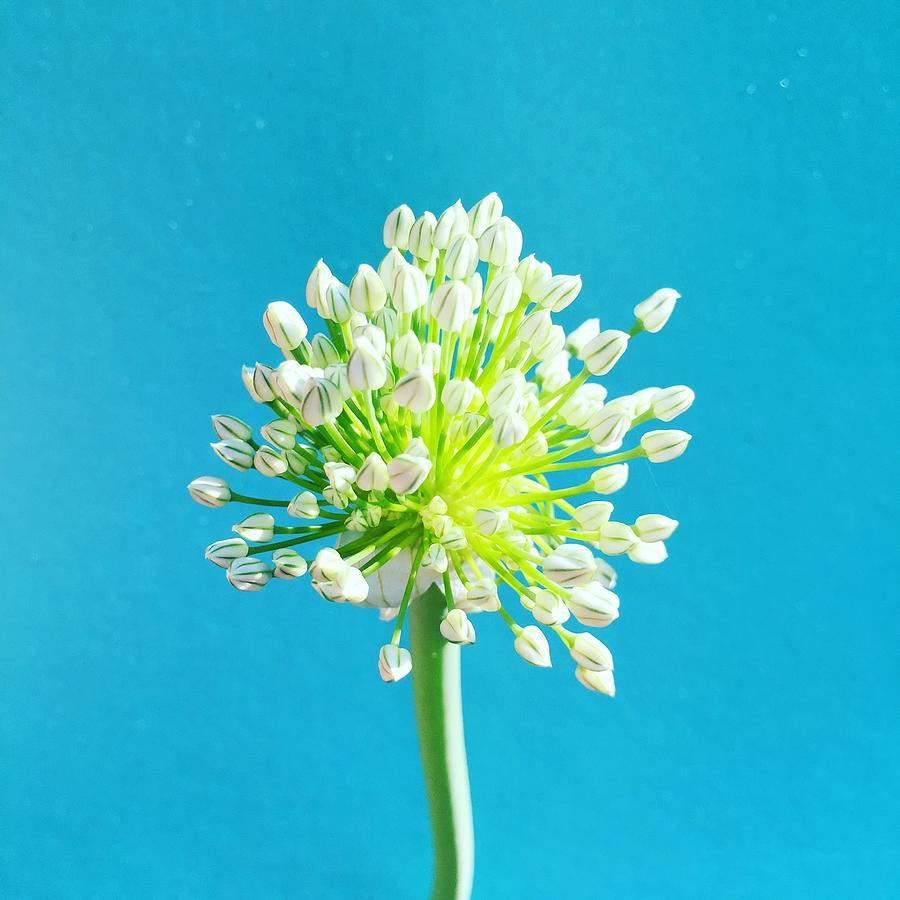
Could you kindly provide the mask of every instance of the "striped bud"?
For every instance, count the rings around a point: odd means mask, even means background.
[[[310,365],[324,369],[327,366],[335,364],[341,361],[341,357],[334,345],[324,334],[317,334],[311,339],[308,357]]]
[[[321,258],[316,264],[307,280],[305,294],[307,305],[312,309],[320,310],[325,302],[328,289],[335,276]]]
[[[370,266],[362,263],[351,280],[349,290],[350,302],[354,310],[366,314],[371,314],[378,311],[385,305],[387,297],[387,291],[384,284],[376,271]]]
[[[674,532],[678,525],[678,521],[660,514],[646,514],[637,518],[634,524],[634,531],[643,542],[655,542],[667,540]]]
[[[592,671],[606,671],[614,668],[612,655],[608,648],[592,634],[586,633],[578,633],[575,638],[573,644],[570,648],[570,654],[577,664]]]
[[[469,230],[477,240],[486,229],[500,219],[503,209],[502,201],[496,192],[491,192],[475,204],[468,212]]]
[[[296,424],[293,420],[278,418],[262,426],[260,431],[264,439],[277,446],[286,450],[295,447],[296,443],[297,428]]]
[[[305,559],[298,553],[294,550],[289,548],[282,548],[277,550],[271,555],[274,563],[274,577],[287,580],[302,576],[307,572],[307,564]]]
[[[350,354],[347,366],[347,375],[350,387],[355,391],[372,390],[377,390],[383,387],[387,379],[387,371],[383,356],[367,339],[362,338],[357,341],[356,345]]]
[[[475,643],[476,636],[474,627],[463,610],[455,608],[447,612],[440,625],[440,633],[450,643],[462,645]]]
[[[551,591],[547,590],[538,590],[535,594],[531,611],[535,619],[542,624],[548,626],[561,624],[568,620],[570,616],[569,609],[561,598]]]
[[[428,298],[428,285],[425,274],[414,266],[406,264],[397,269],[394,274],[391,293],[394,307],[400,312],[411,313],[425,305]]]
[[[620,602],[618,596],[605,588],[597,582],[593,581],[581,587],[576,588],[567,596],[566,601],[568,608],[578,621],[585,626],[601,628],[609,625],[618,618]]]
[[[349,322],[353,314],[353,309],[350,303],[349,288],[337,279],[333,279],[327,290],[323,304],[319,308],[319,312],[322,318],[342,324]]]
[[[585,321],[568,335],[566,345],[568,350],[577,357],[579,357],[587,343],[594,338],[600,333],[600,321],[597,317]]]
[[[258,472],[267,477],[276,477],[286,473],[288,466],[287,461],[281,450],[265,445],[256,450],[254,457],[254,466]]]
[[[229,438],[209,445],[221,460],[235,469],[243,471],[249,470],[253,466],[254,448],[245,441],[234,438]]]
[[[653,416],[657,419],[665,422],[669,422],[690,408],[694,401],[695,395],[692,389],[683,385],[677,385],[656,391],[653,396],[650,407]]]
[[[627,462],[600,468],[592,474],[590,480],[594,491],[606,495],[611,494],[621,489],[627,483],[629,471]]]
[[[295,496],[289,503],[286,512],[292,517],[304,519],[313,519],[318,517],[320,512],[318,502],[315,495],[309,491],[302,491]]]
[[[273,573],[272,565],[264,561],[253,557],[245,557],[233,561],[226,572],[227,579],[232,586],[241,591],[258,591],[270,581]]]
[[[601,453],[614,451],[621,447],[623,439],[632,425],[632,416],[628,410],[619,406],[607,406],[601,408],[589,421],[589,436],[594,445],[595,452]]]
[[[247,544],[241,537],[234,537],[214,542],[207,547],[204,554],[206,559],[218,566],[227,569],[235,559],[246,557],[250,549]]]
[[[550,649],[546,638],[541,629],[532,624],[521,629],[514,641],[514,647],[516,651],[526,662],[539,667],[551,667]]]
[[[574,510],[573,517],[580,528],[587,532],[595,532],[608,522],[614,509],[613,504],[607,501],[592,501],[580,505]]]
[[[452,280],[439,285],[434,293],[431,304],[431,313],[438,324],[445,332],[458,333],[471,315],[473,299],[471,288],[462,281]]]
[[[380,648],[378,660],[378,669],[382,680],[388,683],[399,681],[410,673],[412,666],[412,659],[409,651],[393,644],[386,644]]]
[[[640,444],[650,462],[659,463],[670,461],[682,455],[691,439],[691,435],[681,430],[673,429],[671,430],[660,430],[647,432],[641,437]]]
[[[508,524],[509,520],[509,515],[508,510],[501,508],[496,509],[479,509],[475,511],[474,517],[476,525],[483,535],[490,536],[504,530]]]
[[[436,388],[432,374],[429,369],[419,368],[401,377],[397,382],[392,393],[393,399],[398,405],[415,413],[421,413],[431,408],[436,400]]]
[[[552,277],[542,284],[533,299],[541,306],[555,312],[560,312],[569,306],[578,296],[582,288],[581,275],[568,275],[560,274]]]
[[[315,427],[333,421],[341,412],[343,401],[338,387],[331,381],[323,377],[313,377],[306,382],[299,407],[299,411],[304,421]]]
[[[616,692],[615,685],[614,672],[610,669],[601,672],[593,671],[581,666],[577,666],[575,672],[577,680],[586,688],[591,691],[609,696],[614,698]]]
[[[189,495],[198,503],[206,507],[217,508],[224,506],[231,500],[231,493],[228,483],[216,477],[207,475],[196,478],[188,486]]]
[[[287,355],[290,351],[300,346],[306,336],[308,330],[306,324],[301,315],[291,304],[284,301],[276,301],[268,304],[263,317],[264,327],[271,341]]]
[[[677,301],[681,296],[678,292],[670,288],[664,288],[655,292],[645,300],[635,306],[634,313],[646,332],[657,333],[662,329],[669,319],[675,307]]]
[[[627,349],[629,337],[625,332],[611,329],[601,332],[585,344],[580,357],[592,375],[598,376],[608,374]]]
[[[533,253],[520,262],[515,271],[523,286],[523,294],[533,300],[552,276],[551,267],[546,263],[537,260]]]
[[[449,246],[453,239],[468,232],[469,225],[468,216],[460,200],[443,212],[437,221],[432,239],[433,246],[440,250],[446,250]]]
[[[401,251],[405,251],[409,245],[409,235],[416,216],[408,205],[404,204],[391,211],[386,218],[383,230],[383,240],[386,247],[391,248],[396,248]]]
[[[413,493],[420,487],[427,477],[432,467],[431,462],[427,459],[403,453],[393,458],[387,465],[387,472],[390,486],[393,491],[399,495]]]
[[[612,521],[600,526],[597,544],[599,549],[606,555],[618,555],[629,552],[639,540],[632,528],[624,523]]]
[[[470,233],[459,236],[452,240],[446,252],[445,259],[445,273],[448,278],[460,280],[468,278],[474,274],[478,263],[478,243]]]
[[[265,403],[270,402],[276,397],[275,377],[274,370],[264,364],[256,363],[254,367],[242,366],[242,379],[247,390],[256,403]]]
[[[248,424],[237,418],[229,415],[220,414],[211,416],[213,429],[217,436],[222,440],[233,439],[244,441],[249,441],[252,437],[252,429]]]
[[[433,241],[434,233],[437,223],[436,219],[433,213],[426,211],[415,221],[410,230],[408,245],[410,252],[418,259],[427,261],[431,259],[434,254],[435,248]]]
[[[596,568],[595,560],[589,548],[580,544],[562,544],[543,560],[542,569],[545,576],[561,586],[566,587],[571,587],[588,583],[593,579]]]
[[[494,419],[492,431],[492,436],[495,444],[501,448],[507,448],[515,446],[521,443],[527,435],[529,427],[525,418],[517,412],[511,411],[498,413]]]
[[[499,275],[492,280],[485,294],[484,299],[488,312],[497,317],[502,317],[516,309],[519,304],[522,294],[522,284],[517,275],[513,273]]]
[[[240,522],[234,525],[232,530],[246,540],[256,543],[262,543],[272,540],[274,532],[274,518],[269,513],[252,513]]]
[[[500,267],[511,266],[517,264],[521,253],[523,240],[521,231],[516,223],[505,216],[501,216],[497,221],[487,227],[482,233],[478,239],[479,258],[494,266]]]

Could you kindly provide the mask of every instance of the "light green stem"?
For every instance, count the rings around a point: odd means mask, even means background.
[[[409,616],[411,649],[413,660],[413,690],[423,771],[431,815],[434,852],[434,877],[431,900],[468,900],[471,895],[474,866],[474,840],[471,803],[463,729],[460,669],[460,647],[446,641],[440,633],[440,624],[446,607],[444,594],[434,585],[411,603]]]

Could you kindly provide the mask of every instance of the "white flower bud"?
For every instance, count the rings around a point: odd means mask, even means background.
[[[322,489],[322,494],[325,501],[330,504],[341,510],[347,509],[350,504],[356,497],[356,495],[352,488],[345,492],[336,490],[330,486],[327,486]]]
[[[570,611],[581,624],[590,627],[606,627],[618,618],[620,602],[618,596],[604,587],[599,582],[593,581],[582,587],[575,588],[567,598],[566,603]]]
[[[476,509],[474,516],[475,522],[477,527],[482,534],[489,536],[503,530],[507,527],[509,520],[509,514],[507,509],[501,508],[496,509]]]
[[[425,274],[414,266],[405,263],[404,267],[398,267],[394,274],[394,279],[391,292],[394,306],[400,312],[411,313],[425,305],[428,298],[428,285]]]
[[[314,335],[310,343],[310,347],[308,358],[311,365],[320,368],[335,364],[341,361],[341,357],[332,342],[322,333]]]
[[[449,564],[447,553],[444,547],[438,543],[431,543],[423,557],[422,565],[426,568],[437,573],[441,574],[447,571]]]
[[[328,289],[335,276],[321,258],[316,264],[308,278],[305,291],[307,305],[312,309],[320,310],[324,305]]]
[[[641,437],[640,444],[650,462],[659,463],[670,461],[682,455],[691,439],[691,435],[681,430],[671,429],[673,430],[660,430],[647,432]]]
[[[523,240],[521,231],[516,223],[505,216],[501,216],[497,221],[487,227],[478,238],[479,255],[480,259],[492,265],[500,267],[509,266],[517,264],[521,253]]]
[[[427,459],[406,454],[400,454],[389,462],[387,466],[387,473],[391,489],[397,494],[401,495],[415,492],[423,483],[427,477],[432,467],[432,463]]]
[[[618,406],[606,406],[597,411],[589,423],[589,436],[594,445],[595,452],[601,453],[614,451],[621,447],[623,439],[632,425],[632,417],[628,409]]]
[[[352,486],[356,477],[356,472],[351,465],[341,462],[326,462],[323,467],[325,475],[332,489],[344,494],[349,494],[352,490]]]
[[[444,211],[437,221],[432,240],[434,247],[440,250],[446,250],[454,238],[467,233],[469,227],[468,214],[459,199],[455,204]]]
[[[551,662],[549,645],[544,634],[538,626],[530,625],[524,627],[515,639],[514,644],[515,650],[526,662],[539,667],[551,667]]]
[[[256,450],[254,457],[254,467],[263,475],[267,477],[276,477],[286,473],[288,466],[287,461],[282,451],[265,445]]]
[[[392,395],[394,401],[400,406],[406,408],[415,413],[421,413],[431,408],[436,400],[436,389],[433,377],[429,369],[419,368],[403,376],[397,381]]]
[[[205,558],[216,565],[227,569],[235,559],[246,557],[249,551],[247,543],[239,537],[235,537],[217,541],[209,545],[205,551]]]
[[[206,507],[217,508],[224,506],[231,500],[231,493],[228,483],[216,477],[207,475],[196,478],[188,486],[190,496],[198,503]]]
[[[382,680],[388,683],[396,682],[408,675],[412,667],[412,659],[409,651],[393,644],[386,644],[379,649],[378,668]]]
[[[290,502],[286,510],[289,515],[296,518],[309,519],[313,519],[318,517],[320,512],[318,502],[314,494],[309,491],[302,491],[295,496]]]
[[[491,192],[475,204],[468,212],[469,230],[475,238],[479,238],[486,229],[500,219],[503,209],[502,201],[496,192]]]
[[[262,426],[260,431],[265,440],[285,450],[294,448],[296,444],[297,427],[294,420],[278,418]]]
[[[361,490],[368,491],[384,491],[388,485],[388,476],[387,465],[378,453],[373,452],[369,454],[363,462],[356,476],[356,483]]]
[[[338,387],[331,381],[323,377],[314,377],[309,379],[304,387],[299,412],[304,421],[315,427],[333,421],[341,412],[343,401]]]
[[[242,366],[242,379],[245,387],[253,400],[258,403],[272,402],[275,395],[275,389],[270,379],[274,377],[272,369],[259,363],[252,367],[248,366]]]
[[[516,309],[521,299],[522,293],[522,284],[516,274],[512,273],[500,274],[492,280],[483,299],[489,313],[498,318],[506,315]]]
[[[525,390],[526,380],[522,372],[518,369],[508,369],[498,377],[486,396],[489,411],[494,415],[507,410],[516,408]]]
[[[565,332],[561,325],[552,325],[545,340],[542,344],[531,345],[531,351],[539,360],[543,361],[556,356],[563,351],[565,343]]]
[[[634,313],[637,319],[642,323],[644,330],[651,333],[657,333],[664,327],[674,310],[676,302],[681,296],[678,292],[670,288],[664,288],[655,292],[645,300],[635,306]]]
[[[435,248],[433,241],[434,234],[437,222],[435,216],[427,210],[414,223],[410,231],[408,245],[410,251],[417,259],[429,261],[434,254]]]
[[[570,613],[566,604],[561,598],[551,591],[542,589],[535,593],[531,612],[535,619],[542,624],[549,626],[561,624],[568,620]]]
[[[563,587],[570,587],[588,583],[593,579],[596,568],[595,560],[589,548],[580,544],[562,544],[544,559],[542,569],[545,576]]]
[[[517,412],[507,411],[496,415],[493,423],[492,434],[494,442],[499,448],[507,448],[515,446],[521,443],[527,435],[529,427],[525,418]]]
[[[452,240],[446,252],[445,259],[445,274],[451,279],[462,280],[474,275],[478,262],[478,244],[474,237],[468,233],[457,237]]]
[[[658,386],[654,386],[645,388],[635,392],[631,395],[633,410],[634,417],[642,416],[651,409],[652,402],[653,398],[660,390]]]
[[[461,415],[471,408],[480,392],[469,379],[452,379],[444,385],[441,395],[441,401],[444,407],[450,415]]]
[[[335,278],[329,286],[322,304],[318,310],[321,317],[338,323],[348,323],[354,311],[350,303],[349,288]]]
[[[234,438],[230,438],[210,444],[211,448],[222,461],[238,470],[247,471],[253,466],[254,448],[245,441]]]
[[[634,524],[634,531],[643,542],[655,542],[667,540],[674,532],[678,526],[678,521],[661,514],[646,514],[637,518]]]
[[[452,280],[439,285],[434,293],[431,304],[431,313],[442,330],[451,333],[458,333],[471,315],[473,299],[471,288],[462,281]]]
[[[611,697],[615,697],[615,687],[614,674],[612,670],[607,670],[600,672],[590,670],[581,666],[577,666],[575,672],[576,677],[581,684],[589,690],[606,695]]]
[[[334,384],[337,388],[342,401],[349,399],[352,394],[352,388],[349,380],[347,363],[340,363],[328,367],[324,370],[323,377]]]
[[[244,557],[233,561],[225,573],[230,584],[237,589],[243,591],[258,591],[270,581],[273,573],[272,566],[265,561],[252,557]]]
[[[523,343],[531,347],[542,346],[548,339],[551,332],[552,322],[549,310],[542,309],[533,312],[526,316],[517,328],[516,337]]]
[[[306,324],[301,315],[291,304],[284,301],[276,301],[268,304],[263,317],[263,323],[270,340],[286,354],[290,354],[290,351],[300,346],[306,336],[308,330]]]
[[[343,602],[357,605],[362,603],[368,598],[369,585],[359,569],[347,564],[334,581],[321,584],[323,596],[335,602]]]
[[[601,332],[584,346],[580,357],[591,374],[598,376],[608,374],[627,349],[629,337],[625,332],[611,329]]]
[[[395,365],[401,370],[408,372],[420,367],[422,360],[422,347],[417,335],[412,331],[408,331],[394,341],[392,348],[392,358]]]
[[[448,642],[456,644],[475,644],[476,636],[474,627],[463,610],[455,608],[447,612],[440,625],[440,631],[442,635]]]
[[[614,509],[613,504],[607,501],[592,501],[580,505],[574,510],[573,517],[580,528],[587,532],[595,532],[608,522]]]
[[[549,281],[552,276],[552,270],[547,263],[538,261],[532,253],[518,264],[516,272],[523,286],[523,293],[532,300],[539,293],[545,283]]]
[[[257,543],[267,542],[273,538],[275,521],[272,515],[261,512],[251,514],[235,525],[232,530],[246,540]]]
[[[252,429],[248,424],[237,418],[229,415],[219,414],[211,417],[213,429],[219,438],[223,440],[227,440],[233,438],[242,441],[249,441],[252,437]]]
[[[273,385],[278,395],[290,406],[298,407],[302,401],[302,397],[308,381],[316,374],[321,375],[322,371],[311,366],[302,364],[292,359],[280,364],[274,374]]]
[[[415,216],[411,208],[404,204],[391,211],[386,218],[383,230],[383,238],[385,246],[389,248],[394,247],[401,251],[407,250],[409,243],[409,235],[415,220]]]
[[[663,541],[650,542],[638,541],[628,552],[628,556],[631,561],[641,564],[655,565],[664,562],[668,557],[667,549]]]
[[[470,613],[479,612],[496,612],[499,608],[499,598],[496,584],[491,578],[484,578],[474,582],[458,596],[454,598],[457,607]]]
[[[569,355],[563,351],[543,360],[536,369],[535,374],[540,381],[542,387],[545,391],[554,392],[559,390],[571,380],[571,375],[568,368]]]
[[[428,459],[430,456],[427,446],[421,437],[416,437],[411,440],[403,452],[409,455]],[[433,512],[446,512],[447,507],[445,501],[437,495],[430,502],[428,508]]]
[[[378,273],[370,266],[362,263],[351,280],[349,288],[349,299],[353,309],[361,313],[370,314],[378,311],[385,305],[387,297],[387,291]]]
[[[600,334],[600,322],[599,318],[593,318],[585,321],[567,336],[567,349],[573,354],[579,357],[585,346],[588,342]]]
[[[310,574],[313,581],[332,581],[338,579],[348,567],[339,552],[331,547],[326,547],[319,550],[310,568]]]
[[[569,652],[577,664],[592,671],[602,672],[614,668],[612,655],[608,648],[591,633],[578,633]]]
[[[618,555],[629,552],[639,540],[632,528],[624,523],[610,521],[600,526],[597,547],[606,555]]]
[[[611,494],[621,489],[627,483],[629,471],[627,462],[619,464],[606,466],[598,469],[592,474],[590,479],[594,490],[598,493],[606,495]]]
[[[541,306],[555,312],[560,312],[569,306],[578,296],[582,288],[581,275],[574,276],[561,274],[553,276],[542,284],[533,299]]]
[[[383,356],[367,339],[363,338],[358,340],[356,345],[350,354],[347,366],[347,375],[350,387],[355,391],[372,390],[377,390],[385,385],[387,378],[387,372]]]
[[[282,548],[275,551],[272,556],[275,566],[273,575],[277,578],[289,580],[304,575],[307,570],[307,564],[305,559],[298,553],[292,549],[288,548]]]
[[[567,424],[583,430],[587,429],[590,421],[602,406],[606,391],[603,386],[595,383],[588,383],[580,386],[568,400],[561,406],[559,411],[560,415]]]
[[[671,421],[691,407],[695,398],[694,390],[681,384],[657,391],[652,398],[651,407],[652,413],[655,418],[665,422]]]
[[[595,580],[604,587],[611,590],[616,586],[617,580],[617,575],[615,570],[609,563],[599,557],[596,561],[597,565],[597,572],[595,576]]]

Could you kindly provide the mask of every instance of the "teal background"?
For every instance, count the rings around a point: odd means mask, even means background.
[[[478,619],[479,645],[463,653],[478,846],[476,898],[884,898],[900,896],[896,547],[898,15],[895,3],[556,2],[548,4],[33,3],[13,2],[0,29],[0,304],[4,569],[0,605],[0,896],[7,898],[423,898],[429,877],[429,837],[407,684],[382,686],[373,663],[387,630],[370,615],[322,603],[305,582],[242,597],[201,557],[204,545],[228,532],[234,516],[191,504],[183,486],[201,472],[225,474],[208,450],[208,412],[229,412],[262,423],[239,382],[240,364],[273,357],[259,319],[270,298],[301,299],[306,275],[320,254],[346,279],[358,261],[379,259],[382,216],[403,200],[419,211],[498,190],[533,250],[561,271],[582,271],[586,290],[563,324],[597,313],[609,328],[629,323],[631,306],[658,286],[675,285],[685,298],[662,334],[638,341],[616,371],[612,389],[685,382],[699,394],[683,425],[697,436],[685,458],[666,467],[635,467],[623,511],[666,511],[683,521],[665,567],[621,567],[622,619],[604,634],[616,654],[619,696],[612,702],[580,689],[561,653],[549,673],[519,663],[500,620]]]

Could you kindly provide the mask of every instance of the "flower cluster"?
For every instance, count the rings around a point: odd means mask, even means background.
[[[461,645],[475,642],[472,613],[495,611],[512,631],[516,653],[535,666],[550,666],[550,648],[543,627],[555,633],[576,663],[575,675],[587,689],[613,695],[613,655],[592,633],[568,630],[572,620],[591,628],[604,628],[620,615],[615,573],[607,558],[624,554],[637,563],[660,563],[677,522],[661,514],[642,515],[632,523],[615,520],[613,502],[583,496],[610,496],[627,484],[630,459],[662,463],[682,454],[691,437],[682,430],[648,429],[622,449],[631,431],[653,421],[668,423],[690,407],[695,396],[688,386],[651,387],[613,399],[595,378],[609,373],[638,334],[659,332],[673,312],[680,294],[665,287],[637,305],[630,330],[603,329],[594,317],[567,334],[552,318],[576,300],[583,286],[578,275],[558,274],[532,254],[521,259],[523,236],[494,193],[467,209],[458,201],[438,217],[399,206],[383,224],[387,253],[375,269],[363,263],[346,285],[320,259],[306,284],[306,303],[323,321],[323,330],[311,336],[300,312],[286,301],[269,303],[262,322],[285,360],[274,367],[260,363],[242,370],[247,392],[275,416],[259,429],[260,443],[247,423],[228,415],[213,416],[215,454],[229,466],[288,483],[292,497],[269,500],[240,494],[218,477],[202,476],[188,486],[193,499],[209,507],[241,502],[256,508],[233,527],[236,536],[212,543],[205,552],[237,590],[257,591],[271,580],[309,576],[316,591],[329,601],[381,609],[383,619],[395,621],[392,639],[379,652],[378,668],[385,681],[396,681],[411,671],[412,659],[400,640],[409,603],[433,582],[442,587],[448,609],[439,629],[447,640]],[[518,599],[536,623],[519,625],[501,600],[501,592]],[[585,469],[590,477],[570,487],[553,488],[549,477]],[[336,540],[306,559],[301,545],[327,538]]]

